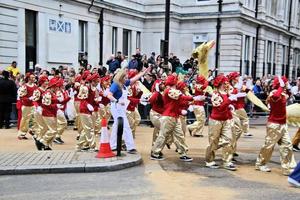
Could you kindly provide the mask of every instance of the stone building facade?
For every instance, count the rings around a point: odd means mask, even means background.
[[[0,0],[0,69],[4,68],[14,60],[18,61],[18,65],[23,72],[31,68],[37,63],[48,68],[62,64],[77,67],[79,57],[87,51],[89,64],[98,65],[100,58],[100,12],[103,8],[103,54],[102,58],[104,62],[112,54],[121,51],[129,57],[135,53],[136,48],[141,48],[142,52],[148,55],[153,51],[159,54],[161,41],[164,37],[164,4],[165,0],[29,0]],[[300,16],[300,5],[299,0],[222,0],[222,12],[218,11],[220,0],[171,0],[170,31],[169,49],[183,61],[188,58],[195,47],[203,42],[216,39],[216,32],[217,18],[221,18],[220,41],[220,50],[219,71],[227,73],[231,71],[239,71],[243,74],[250,74],[257,77],[268,74],[286,74],[290,77],[299,76],[300,62],[300,40],[299,36]],[[215,68],[215,55],[216,47],[209,54],[209,68]]]

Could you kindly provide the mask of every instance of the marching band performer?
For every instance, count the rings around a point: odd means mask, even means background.
[[[209,125],[209,133],[208,131],[209,139],[209,144],[206,150],[206,158],[205,156],[206,163],[206,167],[214,169],[219,168],[219,165],[216,164],[214,160],[215,158],[215,151],[221,147],[223,148],[222,158],[223,162],[223,167],[228,170],[235,171],[237,167],[231,162],[233,153],[232,142],[231,121],[232,117],[231,110],[233,106],[231,105],[232,101],[236,100],[236,96],[233,95],[229,96],[226,90],[226,85],[228,81],[224,75],[218,75],[214,80],[213,84],[216,89],[217,90],[213,92],[211,100],[212,104],[212,111],[210,116]]]
[[[246,97],[249,90],[245,87],[240,79],[240,74],[237,72],[233,72],[227,75],[227,77],[229,81],[228,89],[229,95],[233,94],[237,96],[237,101],[231,102],[234,107],[233,115],[232,136],[233,155],[235,156],[239,155],[236,152],[237,144],[237,140],[238,140],[244,131],[245,136],[246,135],[247,135],[249,131],[249,119],[246,112],[244,108],[245,106],[245,97]]]
[[[35,105],[34,120],[35,121],[34,126],[34,133],[33,138],[35,139],[35,143],[38,149],[38,150],[42,150],[41,147],[42,146],[38,144],[38,141],[41,140],[47,130],[47,126],[42,116],[42,95],[47,89],[49,81],[47,77],[45,76],[40,76],[38,82],[39,87],[33,92],[33,104]]]
[[[128,96],[129,104],[127,108],[127,112],[126,112],[129,124],[132,131],[133,137],[134,139],[135,137],[136,127],[138,126],[141,120],[141,117],[138,111],[137,107],[140,102],[141,97],[143,93],[140,89],[138,85],[139,85],[138,82],[134,82],[136,83],[130,85],[128,89]],[[130,79],[137,75],[137,71],[135,70],[130,70],[128,73],[128,78]]]
[[[35,78],[34,74],[30,73],[27,73],[26,76],[25,81],[26,83],[21,86],[18,90],[18,96],[19,96],[22,107],[21,106],[22,114],[19,130],[18,133],[18,139],[22,140],[23,139],[29,139],[26,137],[26,133],[32,130],[29,130],[29,124],[31,119],[33,115],[33,108],[34,110],[33,103],[33,92],[38,88],[35,84]]]
[[[82,76],[80,74],[76,76],[74,82],[75,82],[74,85],[74,106],[76,113],[74,125],[74,130],[76,130],[78,131],[77,140],[79,139],[80,134],[82,130],[81,121],[80,123],[80,118],[79,114],[80,114],[79,110],[80,100],[78,97],[78,95],[82,80]]]
[[[42,95],[42,105],[41,103],[42,111],[42,116],[44,121],[46,125],[46,131],[44,135],[42,137],[37,144],[38,149],[40,148],[46,150],[52,150],[51,147],[54,139],[57,134],[57,118],[58,104],[64,100],[62,99],[57,97],[56,94],[59,88],[57,87],[59,80],[58,78],[52,78],[49,82],[48,88]]]
[[[65,111],[67,102],[71,99],[68,94],[67,91],[65,91],[63,83],[64,83],[63,79],[59,78],[58,80],[57,87],[59,88],[57,92],[56,93],[57,98],[62,99],[62,103],[61,101],[58,105],[59,108],[57,112],[57,134],[55,138],[54,142],[58,144],[63,144],[64,142],[61,138],[62,135],[64,131],[67,127],[67,121],[65,115]]]
[[[205,112],[204,105],[206,97],[205,94],[205,89],[207,88],[208,84],[208,82],[204,76],[200,75],[198,75],[196,79],[196,82],[194,90],[195,90],[194,93],[195,96],[202,96],[201,100],[197,101],[194,101],[193,109],[196,119],[196,121],[192,124],[187,127],[189,131],[191,136],[198,137],[203,137],[203,132],[205,124],[206,117]]]
[[[117,139],[118,119],[119,117],[123,118],[123,138],[125,142],[128,153],[134,154],[137,152],[135,146],[132,133],[129,124],[126,114],[126,110],[129,103],[128,100],[128,86],[133,84],[143,76],[143,75],[151,70],[151,67],[149,67],[145,70],[144,70],[132,78],[130,79],[127,78],[127,74],[125,69],[121,69],[116,73],[111,86],[110,91],[107,97],[111,100],[111,112],[114,119],[110,141],[111,148],[116,150],[117,144]]]
[[[96,144],[95,137],[95,120],[92,116],[92,115],[95,110],[96,106],[99,102],[96,101],[96,87],[100,78],[98,73],[94,73],[96,74],[91,75],[90,74],[88,78],[86,78],[86,82],[90,82],[90,86],[89,84],[83,85],[81,85],[79,92],[78,97],[80,100],[80,108],[79,106],[81,124],[83,129],[80,135],[80,137],[77,143],[76,149],[79,151],[84,151],[88,150],[91,151],[95,151]]]
[[[161,122],[161,126],[159,134],[153,146],[152,145],[151,155],[150,159],[155,160],[163,160],[164,158],[161,152],[163,148],[166,143],[166,139],[169,135],[173,135],[175,144],[177,148],[177,152],[178,152],[180,156],[180,160],[188,162],[194,160],[186,155],[187,151],[187,146],[185,142],[184,136],[179,118],[180,102],[185,101],[193,101],[193,97],[183,95],[180,91],[176,89],[176,85],[178,81],[177,76],[171,75],[166,79],[166,86],[170,86],[164,91],[163,102],[164,100],[164,111],[162,115]]]
[[[107,121],[109,121],[111,117],[110,106],[110,99],[106,96],[110,93],[109,92],[111,78],[109,75],[105,75],[107,76],[102,77],[100,83],[100,87],[99,89],[100,93],[99,94],[101,98],[101,102],[99,106],[99,114],[100,120],[101,122],[104,117]]]
[[[161,125],[160,120],[162,116],[162,114],[164,110],[163,93],[165,89],[165,85],[163,81],[160,80],[159,82],[157,81],[152,89],[152,94],[149,100],[150,103],[152,108],[151,107],[150,114],[150,120],[152,123],[154,127],[153,134],[152,145],[154,145],[159,133]]]
[[[296,166],[296,164],[293,153],[291,140],[288,131],[286,121],[286,103],[289,96],[286,91],[287,89],[288,81],[285,76],[281,77],[279,76],[274,78],[273,85],[273,90],[267,98],[267,101],[270,107],[270,114],[268,119],[266,136],[265,139],[265,143],[262,147],[256,161],[256,169],[265,172],[270,172],[271,170],[266,164],[268,163],[272,155],[273,150],[276,143],[278,143],[280,150],[281,165],[282,169],[283,175],[289,175],[293,170]]]

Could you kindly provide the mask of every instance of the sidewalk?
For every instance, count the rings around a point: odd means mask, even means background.
[[[0,175],[32,174],[43,173],[72,173],[95,172],[100,172],[120,170],[138,165],[142,163],[142,157],[138,154],[134,154],[136,155],[126,153],[120,157],[107,158],[103,159],[95,158],[97,153],[84,152],[66,151],[38,151],[34,152],[11,153],[13,152],[0,153]]]

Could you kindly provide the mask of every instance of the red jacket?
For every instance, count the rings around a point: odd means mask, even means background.
[[[27,84],[25,84],[18,89],[20,89],[26,91],[26,95],[22,96],[21,94],[20,97],[20,98],[22,105],[27,106],[33,106],[33,101],[28,98],[32,97],[34,90],[38,89],[37,88],[37,86],[36,85],[30,86],[26,83]]]
[[[74,101],[79,101],[81,100],[77,97],[79,92],[80,84],[79,82],[75,82],[73,89],[75,92],[76,90],[76,94],[74,96]]]
[[[240,109],[244,109],[245,107],[245,97],[239,97],[238,96],[237,101],[233,101],[232,104],[236,110]],[[237,88],[234,88],[232,94],[238,94],[239,92]]]
[[[163,95],[159,92],[155,91],[156,92],[153,92],[151,97],[150,97],[149,101],[152,107],[152,111],[153,110],[158,113],[161,114],[163,113],[164,109]]]
[[[135,85],[131,85],[130,87],[132,91],[132,95],[130,96],[128,96],[128,100],[130,101],[128,106],[127,109],[129,111],[134,111],[137,107],[140,101],[140,99],[143,93],[142,91],[138,91],[137,87]]]
[[[41,103],[42,109],[42,116],[49,117],[56,117],[58,108],[57,109],[57,104],[59,103],[55,94],[56,93],[53,93],[49,90],[48,90],[42,94],[42,105]]]
[[[61,90],[60,90],[56,93],[57,97],[58,95],[62,95],[63,99],[63,101],[58,104],[60,104],[64,107],[59,110],[65,111],[67,102],[71,99],[68,94],[67,91]]]
[[[35,107],[43,105],[42,104],[42,96],[45,91],[46,90],[44,90],[40,87],[39,87],[34,91],[33,95],[34,95],[33,103]]]
[[[91,89],[91,87],[89,86],[84,86],[88,88],[88,97],[85,99],[80,99],[80,101],[79,112],[85,114],[90,114],[91,116],[92,112],[90,111],[89,110],[87,106],[89,104],[93,106],[95,112],[98,108],[96,105],[98,102],[95,101],[96,95],[96,89]]]
[[[229,119],[232,119],[232,114],[230,109],[229,106],[232,102],[229,99],[227,94],[222,94],[218,92],[214,92],[213,97],[212,95],[212,100],[213,102],[213,99],[215,95],[219,97],[221,101],[220,104],[221,105],[216,106],[212,101],[212,104],[213,104],[212,111],[210,117],[212,119],[221,121],[225,121]]]
[[[202,91],[204,90],[198,90],[196,87],[195,90],[194,96],[198,96],[201,95],[202,96],[206,94]],[[205,101],[194,101],[194,105],[203,106],[204,106]]]
[[[286,122],[286,98],[287,94],[285,93],[284,92],[283,88],[280,87],[278,90],[272,91],[268,99],[268,103],[270,104],[270,114],[268,119],[268,123],[269,122],[280,124],[285,124]]]
[[[193,97],[191,96],[179,95],[178,99],[175,99],[170,97],[171,95],[170,91],[173,90],[173,91],[175,90],[178,92],[180,91],[175,89],[170,88],[167,88],[164,93],[163,100],[165,105],[164,106],[164,111],[162,115],[165,116],[167,116],[177,118],[179,117],[179,113],[178,109],[179,109],[180,102],[185,101],[192,101],[193,99]]]

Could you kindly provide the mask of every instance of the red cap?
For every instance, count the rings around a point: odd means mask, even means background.
[[[41,85],[45,83],[46,81],[50,81],[48,79],[48,77],[44,76],[40,76],[38,82],[39,85]]]
[[[90,74],[90,71],[86,70],[85,70],[82,75],[82,77],[81,75],[82,80],[86,80]]]
[[[279,88],[280,86],[279,80],[277,76],[276,76],[273,81],[273,83],[272,87],[275,89]],[[285,84],[286,82],[287,84],[288,80],[285,76],[282,76],[281,78]]]
[[[88,81],[96,81],[100,79],[100,77],[98,73],[94,73],[96,74],[93,74],[87,77],[89,78],[85,79]]]
[[[62,78],[58,78],[57,83],[57,87],[62,87],[64,83],[64,80]]]
[[[185,82],[181,81],[177,83],[177,89],[181,91],[183,91],[186,86],[187,88],[187,84]]]
[[[176,85],[178,80],[177,76],[171,75],[169,75],[166,80],[165,83],[167,86],[172,86]]]
[[[219,87],[222,83],[223,84],[228,81],[227,77],[223,75],[219,75],[214,79],[213,84],[215,87]]]
[[[128,73],[128,78],[130,79],[136,76],[137,74],[137,70],[130,70]]]
[[[59,82],[58,78],[53,78],[49,81],[48,88],[54,87],[57,87],[58,82]]]
[[[239,72],[232,72],[228,74],[227,77],[229,80],[230,81],[234,80],[235,79],[240,76]]]

